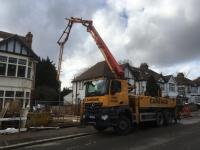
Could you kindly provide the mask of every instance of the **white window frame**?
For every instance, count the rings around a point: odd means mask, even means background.
[[[6,57],[7,59],[7,61],[5,62],[0,62],[1,63],[6,64],[6,66],[5,75],[0,75],[0,76],[11,77],[20,78],[24,78],[32,80],[33,74],[33,61],[29,58],[20,58],[11,56],[7,56],[1,55],[0,56]],[[8,65],[14,65],[16,66],[15,75],[16,76],[8,76]],[[18,67],[20,66],[24,66],[25,68],[25,77],[18,77]],[[11,63],[9,62],[9,58],[13,58],[17,59],[17,62],[15,63]],[[19,64],[19,60],[21,60],[19,59],[26,60],[26,65],[24,64]],[[28,69],[30,69],[30,77],[28,77]],[[30,65],[28,64],[31,63]]]
[[[22,99],[23,100],[22,105],[21,109],[22,108],[28,107],[26,106],[31,104],[28,103],[30,103],[31,91],[27,90],[13,90],[15,91],[11,90],[0,90],[3,91],[3,96],[0,96],[0,98],[4,99],[3,100],[2,105],[0,108],[4,108],[5,107],[6,99],[16,100],[17,99]],[[7,97],[6,94],[7,91],[13,91],[14,93],[13,97]],[[23,97],[16,97],[16,92],[23,92],[23,94],[24,92]],[[26,94],[26,93],[29,93],[28,98]]]
[[[175,92],[175,84],[173,83],[169,83],[169,92]],[[172,91],[172,89],[173,89],[173,90]]]

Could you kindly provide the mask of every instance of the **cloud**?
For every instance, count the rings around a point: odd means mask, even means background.
[[[171,0],[153,0],[148,1],[144,0],[123,0],[119,1],[113,0],[102,0],[104,1],[90,0],[86,1],[82,0],[73,1],[69,0],[34,0],[21,0],[15,1],[1,0],[0,11],[1,24],[0,25],[0,30],[16,33],[24,35],[30,30],[34,35],[33,44],[33,48],[39,56],[44,57],[48,56],[57,63],[59,47],[56,42],[64,29],[66,25],[64,18],[73,16],[82,17],[85,19],[92,19],[96,28],[117,60],[130,59],[136,67],[142,62],[146,62],[155,69],[166,74],[173,73],[180,71],[186,71],[190,68],[195,68],[189,72],[192,79],[200,74],[197,70],[199,70],[200,48],[200,14],[199,9],[200,1],[196,0],[185,1],[179,0],[175,1]],[[68,85],[74,74],[84,68],[104,59],[90,35],[82,25],[74,25],[71,32],[69,40],[65,45],[64,60],[61,77],[64,85]]]

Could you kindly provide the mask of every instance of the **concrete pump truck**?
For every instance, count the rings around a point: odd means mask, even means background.
[[[70,19],[66,19],[68,22],[68,24],[62,35],[58,41],[58,43],[60,46],[60,53],[58,69],[58,74],[60,74],[61,63],[64,46],[68,38],[73,24],[77,23],[81,24],[87,28],[87,30],[92,36],[98,47],[102,53],[104,57],[107,64],[114,75],[114,78],[104,77],[86,82],[85,85],[85,98],[83,101],[81,109],[82,114],[81,115],[82,122],[89,125],[93,125],[98,131],[102,131],[109,127],[113,127],[115,131],[119,134],[126,134],[130,132],[132,128],[139,125],[144,122],[150,121],[154,121],[157,126],[169,125],[176,121],[176,99],[171,99],[159,97],[141,96],[131,95],[129,92],[131,87],[127,80],[124,77],[124,72],[122,67],[118,63],[111,53],[107,46],[96,30],[91,20],[84,20],[81,18],[77,18],[71,17]]]

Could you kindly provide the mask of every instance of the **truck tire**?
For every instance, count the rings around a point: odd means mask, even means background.
[[[103,126],[95,125],[94,127],[97,131],[101,132],[105,130],[107,127]]]
[[[160,127],[164,125],[164,116],[162,112],[157,112],[156,117],[156,124],[159,128]]]
[[[131,123],[131,121],[128,117],[124,116],[120,116],[118,119],[117,124],[114,128],[115,132],[120,135],[125,135],[129,133],[130,133],[130,132],[132,128]]]

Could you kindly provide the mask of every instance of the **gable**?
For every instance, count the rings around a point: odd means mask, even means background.
[[[135,78],[131,71],[129,67],[125,67],[124,70],[124,74],[125,78],[132,79],[134,79]]]
[[[176,82],[173,76],[171,76],[168,82],[169,83],[176,83]]]
[[[38,59],[37,55],[29,48],[28,48],[26,44],[24,44],[24,43],[17,35],[15,36],[14,36],[5,40],[1,41],[0,42],[0,51],[8,53],[14,53],[14,54],[26,56],[31,57],[37,59]]]

